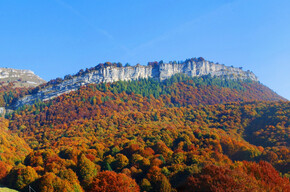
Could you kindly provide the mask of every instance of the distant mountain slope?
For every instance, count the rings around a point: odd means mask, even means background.
[[[33,73],[32,71],[28,70],[21,70],[9,68],[0,68],[0,83],[1,81],[2,85],[6,85],[11,82],[13,82],[15,87],[35,87],[46,82],[46,81],[42,79],[38,76]]]
[[[98,84],[101,83],[110,83],[118,81],[128,81],[151,78],[161,81],[165,80],[176,74],[184,74],[190,77],[198,77],[206,75],[210,75],[214,77],[219,77],[225,79],[245,80],[248,79],[254,81],[258,81],[258,79],[251,71],[244,71],[240,68],[229,67],[224,65],[207,61],[202,58],[192,58],[178,63],[174,61],[169,63],[155,62],[148,63],[148,66],[144,66],[140,65],[132,66],[127,65],[123,67],[121,63],[110,63],[100,64],[95,67],[85,70],[81,70],[75,75],[68,75],[63,79],[59,78],[49,81],[47,84],[37,88],[32,95],[20,99],[16,106],[17,107],[27,104],[31,104],[39,100],[45,101],[56,97],[62,94],[77,90],[82,86],[94,83]]]

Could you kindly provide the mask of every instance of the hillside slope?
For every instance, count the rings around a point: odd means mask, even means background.
[[[4,162],[8,164],[13,165],[22,161],[25,157],[31,150],[27,143],[21,138],[20,138],[16,135],[11,133],[8,128],[9,124],[9,121],[3,118],[0,118],[0,133],[1,131],[0,138],[0,152],[1,156],[0,157],[0,161]]]
[[[161,82],[152,78],[126,82],[122,81],[106,84],[92,84],[46,102],[38,102],[33,105],[20,107],[13,113],[6,116],[10,121],[9,129],[23,138],[35,150],[27,155],[21,166],[15,166],[7,176],[5,185],[26,191],[28,184],[38,191],[44,191],[48,189],[52,191],[105,191],[115,186],[114,190],[140,191],[187,191],[194,188],[206,191],[223,191],[227,190],[246,191],[285,191],[290,190],[289,176],[290,154],[289,150],[290,120],[289,114],[290,102],[278,101],[282,98],[258,82],[224,79],[207,76],[199,77],[190,77],[183,75],[176,75],[166,80]],[[30,177],[24,177],[28,172]],[[13,183],[20,183],[16,187]]]
[[[16,134],[10,133],[12,132],[8,130],[9,122],[9,121],[1,117],[0,120],[0,191],[3,190],[8,190],[9,189],[1,188],[1,181],[7,176],[9,172],[13,167],[14,166],[22,162],[28,154],[32,151],[26,142],[21,138],[19,138]]]
[[[266,87],[256,82],[251,82],[231,80],[224,80],[207,76],[194,78],[183,75],[176,75],[162,83],[153,79],[145,79],[137,81],[127,82],[118,82],[111,84],[100,84],[83,87],[77,91],[62,95],[52,101],[46,102],[39,102],[31,106],[24,106],[18,109],[12,114],[6,115],[13,120],[10,126],[11,130],[16,131],[22,136],[26,134],[30,135],[32,140],[40,147],[42,142],[37,143],[43,139],[36,140],[36,135],[43,134],[38,131],[44,132],[42,128],[50,130],[50,127],[57,127],[58,131],[54,133],[53,137],[58,138],[66,131],[66,126],[79,119],[90,119],[100,115],[100,112],[107,111],[111,113],[116,110],[116,112],[121,112],[126,109],[127,101],[136,102],[134,110],[141,110],[140,108],[136,108],[136,106],[144,106],[144,110],[149,110],[149,103],[152,99],[157,100],[159,104],[153,108],[159,109],[173,107],[207,105],[220,104],[229,102],[262,101],[278,101],[284,99]],[[24,125],[27,128],[19,130],[20,125]],[[115,100],[123,101],[116,106]],[[140,100],[133,100],[137,97],[143,98]],[[48,144],[53,145],[50,141]]]

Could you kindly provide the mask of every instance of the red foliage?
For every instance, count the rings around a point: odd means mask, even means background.
[[[237,170],[231,170],[228,168],[224,167],[220,167],[213,165],[209,165],[202,169],[201,173],[197,175],[189,177],[186,184],[178,189],[180,190],[178,191],[188,192],[192,190],[190,189],[195,189],[198,191],[214,191],[218,192],[229,191],[235,192],[233,191],[255,191],[256,189],[255,185],[252,180],[249,179],[246,174]]]
[[[253,162],[249,162],[245,161],[243,162],[246,168],[246,172],[250,175],[254,176],[264,187],[266,189],[270,191],[290,191],[290,184],[289,179],[285,177],[283,179],[280,175],[274,168],[271,164],[264,161],[261,161],[257,164]]]
[[[99,173],[97,177],[94,178],[92,183],[90,185],[88,191],[91,192],[105,192],[103,191],[110,192],[121,192],[119,191],[126,192],[138,192],[141,190],[140,189],[136,182],[132,179],[126,175],[122,173],[117,174],[116,172],[110,171],[104,171]]]
[[[203,168],[200,173],[189,177],[184,185],[179,187],[179,191],[185,192],[189,192],[193,188],[199,191],[214,191],[218,192],[229,191],[290,191],[290,184],[289,179],[281,177],[277,171],[268,163],[262,161],[258,164],[253,162],[248,162],[244,161],[242,165],[232,169],[226,166],[221,166],[210,165]]]
[[[8,169],[7,171],[8,165],[7,164],[1,161],[0,162],[0,181],[8,175]]]

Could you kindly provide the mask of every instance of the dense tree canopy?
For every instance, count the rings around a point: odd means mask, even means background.
[[[289,145],[290,133],[290,102],[277,100],[282,99],[259,83],[246,81],[223,80],[211,77],[194,78],[178,75],[164,82],[158,82],[153,79],[107,84],[91,85],[81,88],[77,91],[62,95],[51,101],[38,103],[20,108],[2,118],[0,123],[2,131],[0,137],[0,182],[8,186],[24,191],[29,185],[38,191],[181,191],[188,191],[192,188],[205,191],[279,191],[289,191],[290,161]],[[11,182],[19,184],[13,186]]]

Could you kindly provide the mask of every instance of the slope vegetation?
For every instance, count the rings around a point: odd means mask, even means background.
[[[14,166],[22,162],[25,158],[31,151],[30,147],[28,145],[25,141],[9,131],[8,128],[9,121],[1,117],[0,120],[0,182],[4,179],[12,168]]]
[[[9,129],[24,139],[33,150],[24,160],[16,166],[5,176],[3,181],[7,186],[21,190],[27,190],[28,184],[38,191],[186,191],[193,189],[204,191],[285,191],[290,190],[289,176],[290,172],[289,166],[290,162],[289,144],[290,126],[289,114],[290,103],[257,82],[247,81],[223,80],[206,76],[202,78],[191,78],[181,75],[177,75],[163,82],[158,82],[152,79],[145,79],[137,81],[92,85],[82,87],[77,91],[62,95],[48,102],[39,102],[30,106],[25,106],[6,116],[10,121]]]

